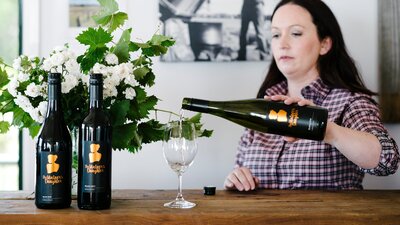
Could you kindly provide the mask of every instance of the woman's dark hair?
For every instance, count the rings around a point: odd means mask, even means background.
[[[332,46],[328,53],[319,57],[317,64],[320,77],[324,83],[333,88],[342,88],[350,90],[352,92],[359,92],[371,95],[375,95],[377,94],[366,88],[357,69],[353,59],[348,54],[340,27],[333,13],[327,5],[322,0],[282,0],[276,7],[273,12],[271,19],[271,22],[277,10],[282,6],[289,4],[295,4],[307,10],[311,15],[313,22],[316,26],[318,35],[321,42],[325,37],[330,37],[332,41]],[[262,98],[265,94],[266,89],[286,79],[277,66],[276,62],[273,57],[269,70],[265,79],[258,92],[257,97]]]

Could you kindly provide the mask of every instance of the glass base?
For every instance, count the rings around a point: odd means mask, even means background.
[[[185,200],[175,200],[164,204],[164,207],[173,208],[178,208],[185,209],[192,208],[196,206],[196,204]]]

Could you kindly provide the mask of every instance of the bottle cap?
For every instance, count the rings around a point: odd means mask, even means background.
[[[216,187],[214,186],[204,186],[204,195],[215,195],[216,189]]]

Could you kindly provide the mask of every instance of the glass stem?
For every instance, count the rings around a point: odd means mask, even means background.
[[[182,175],[180,172],[178,175],[179,182],[178,189],[178,193],[176,199],[178,201],[184,201],[184,199],[182,193]]]

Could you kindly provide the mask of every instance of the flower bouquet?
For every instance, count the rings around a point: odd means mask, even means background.
[[[153,63],[152,58],[166,53],[169,47],[175,44],[171,37],[155,34],[148,41],[142,42],[131,41],[132,33],[132,28],[122,28],[128,18],[127,14],[118,10],[118,6],[115,0],[98,0],[101,6],[101,11],[93,18],[99,26],[87,28],[75,38],[86,47],[85,53],[78,55],[67,45],[55,48],[47,58],[33,57],[22,55],[15,59],[12,67],[0,60],[0,116],[0,133],[6,133],[11,125],[29,129],[30,136],[35,137],[38,133],[45,116],[47,107],[47,73],[52,72],[60,72],[62,76],[62,102],[64,110],[64,117],[70,130],[75,129],[80,126],[88,111],[88,78],[90,73],[102,73],[104,82],[103,104],[111,119],[113,131],[112,148],[120,150],[126,149],[131,152],[136,152],[146,143],[162,140],[163,136],[164,125],[156,119],[150,119],[150,112],[154,111],[158,100],[156,96],[147,94],[146,89],[152,87],[155,81],[155,75],[152,70]],[[210,136],[212,131],[202,130],[200,120],[200,113],[187,120],[194,122],[199,136]],[[7,121],[3,115],[12,114],[12,120]],[[116,33],[121,33],[118,39]],[[118,28],[122,32],[115,32]]]

